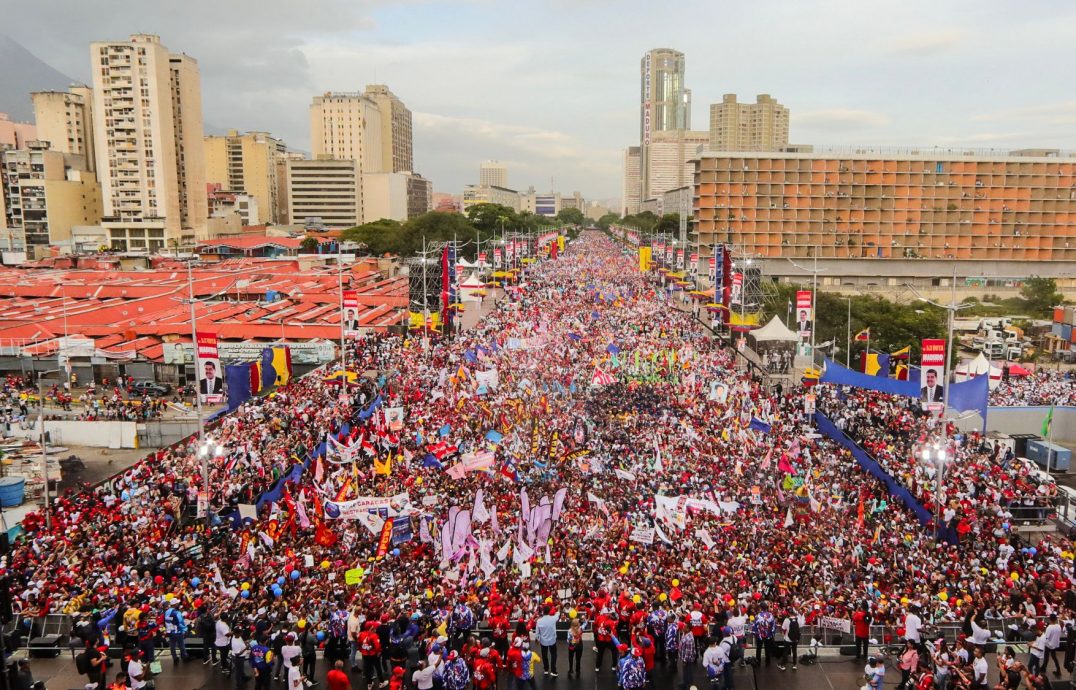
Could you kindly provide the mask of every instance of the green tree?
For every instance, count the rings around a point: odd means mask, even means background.
[[[407,221],[402,228],[401,256],[413,256],[423,249],[423,242],[444,242],[457,240],[466,246],[462,253],[466,256],[474,257],[478,232],[463,215],[455,213],[432,211]]]
[[[664,214],[657,223],[654,229],[654,232],[662,232],[675,234],[679,232],[679,225],[680,219],[678,213],[670,213],[668,214]]]
[[[1053,307],[1063,303],[1064,297],[1058,292],[1055,278],[1044,278],[1035,276],[1025,280],[1021,286],[1019,293],[1029,314],[1038,317],[1047,317],[1051,315]]]
[[[301,253],[317,253],[320,242],[316,238],[308,236],[304,238],[300,244],[299,249]]]
[[[480,233],[485,237],[501,233],[501,221],[504,220],[504,229],[508,231],[518,230],[520,226],[519,214],[509,207],[500,204],[483,203],[473,205],[467,209],[467,219],[476,229]]]
[[[387,253],[401,255],[402,224],[398,221],[390,219],[381,219],[376,221],[344,230],[341,234],[341,241],[353,241],[365,245],[370,253],[375,256]]]
[[[577,208],[562,208],[556,217],[559,222],[576,225],[582,225],[586,223],[586,219],[585,216],[581,210]]]
[[[648,234],[654,231],[659,219],[652,211],[643,211],[637,214],[625,216],[622,222],[625,225],[637,228],[643,232]]]
[[[620,216],[615,213],[607,213],[599,218],[597,222],[598,227],[603,230],[608,230],[611,225],[620,223]]]

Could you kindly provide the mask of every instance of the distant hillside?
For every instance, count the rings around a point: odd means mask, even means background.
[[[76,81],[52,68],[10,37],[0,34],[0,101],[0,112],[7,112],[12,120],[33,122],[33,109],[29,94],[34,91],[53,90],[66,90],[68,86]]]

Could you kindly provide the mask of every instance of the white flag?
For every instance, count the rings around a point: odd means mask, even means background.
[[[791,507],[790,506],[787,510],[784,522],[782,526],[786,528],[791,527],[794,523]]]

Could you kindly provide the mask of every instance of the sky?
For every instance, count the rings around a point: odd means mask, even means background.
[[[791,141],[798,144],[1076,148],[1076,56],[1076,2],[1012,0],[876,2],[872,0],[768,0],[756,3],[612,0],[216,0],[155,0],[137,3],[115,0],[0,0],[1,28],[51,66],[75,78],[89,80],[89,42],[124,38],[132,32],[158,33],[170,51],[187,53],[200,61],[205,121],[220,129],[267,130],[297,149],[310,150],[308,109],[312,96],[325,91],[356,91],[371,83],[386,83],[414,113],[415,169],[434,182],[435,191],[456,193],[477,180],[480,161],[496,158],[509,167],[509,187],[581,193],[589,199],[617,199],[621,195],[623,150],[639,141],[639,62],[645,50],[664,46],[686,53],[686,83],[693,93],[693,129],[708,130],[708,105],[730,92],[752,101],[757,93],[770,93],[791,110]]]

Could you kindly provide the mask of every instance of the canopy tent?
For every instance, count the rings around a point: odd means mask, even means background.
[[[461,296],[464,301],[480,301],[483,294],[484,294],[485,282],[479,279],[476,273],[472,273],[466,280],[462,281],[459,285]]]
[[[1031,375],[1032,371],[1026,368],[1021,365],[1016,363],[1009,364],[1009,372],[1010,376],[1023,377]]]
[[[766,325],[749,332],[748,337],[751,345],[761,342],[782,342],[799,343],[799,337],[797,333],[791,330],[775,315]]]
[[[975,377],[989,372],[989,385],[991,390],[995,389],[1000,384],[1002,373],[1000,369],[992,364],[981,352],[974,358],[966,362],[962,362],[958,364],[954,372],[954,382],[963,382]]]

